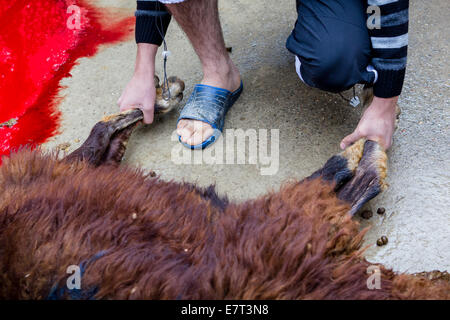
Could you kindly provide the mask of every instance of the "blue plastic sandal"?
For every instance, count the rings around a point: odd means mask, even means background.
[[[236,91],[232,92],[228,90],[201,84],[196,85],[188,101],[181,112],[177,123],[183,119],[198,120],[210,124],[214,130],[214,134],[200,144],[196,145],[190,145],[181,141],[181,136],[178,137],[180,142],[186,147],[190,149],[203,149],[216,141],[222,133],[225,117],[226,114],[239,97],[243,90],[243,84],[241,80],[241,85]]]

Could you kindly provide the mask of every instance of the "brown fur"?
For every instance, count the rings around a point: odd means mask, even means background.
[[[108,253],[89,265],[82,279],[82,289],[98,288],[95,299],[450,299],[450,284],[446,281],[430,281],[423,277],[396,274],[383,268],[381,290],[369,290],[366,284],[368,263],[362,257],[361,244],[365,231],[360,232],[358,223],[349,216],[350,205],[336,197],[335,184],[319,178],[310,179],[284,185],[280,191],[240,204],[234,204],[217,196],[213,189],[200,189],[188,183],[165,182],[156,177],[146,176],[142,170],[133,168],[102,166],[96,168],[83,161],[59,161],[56,156],[23,150],[4,160],[0,173],[0,299],[46,299],[54,284],[64,285],[67,278],[66,268],[91,258],[103,249]]]

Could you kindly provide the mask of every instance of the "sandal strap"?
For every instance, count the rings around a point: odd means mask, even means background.
[[[218,88],[207,85],[197,84],[194,88],[193,92],[180,114],[178,121],[182,119],[188,119],[199,120],[210,124],[215,129],[222,131],[224,124],[225,115],[229,107],[229,99],[232,93],[226,89]]]

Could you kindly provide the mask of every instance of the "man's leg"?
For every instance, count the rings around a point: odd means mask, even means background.
[[[166,4],[166,6],[188,37],[194,48],[201,62],[203,70],[203,81],[200,83],[233,91],[239,88],[240,84],[240,75],[238,69],[232,61],[226,49],[219,18],[218,7],[218,0],[190,0],[176,4]],[[191,145],[197,145],[212,135],[213,131],[212,127],[208,124],[197,120],[191,120],[183,119],[178,122],[177,132],[180,136],[182,141]]]
[[[297,0],[298,19],[294,29],[287,41],[287,48],[296,55],[296,68],[301,80],[311,86],[330,92],[340,92],[350,88],[357,83],[372,84],[376,79],[376,73],[370,65],[371,55],[371,45],[368,30],[366,24],[367,17],[366,12],[367,2],[360,0],[337,0],[325,2],[314,0]]]

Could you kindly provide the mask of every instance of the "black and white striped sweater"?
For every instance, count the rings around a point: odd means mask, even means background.
[[[407,61],[409,9],[409,0],[368,0],[368,4],[372,6],[378,6],[381,11],[381,29],[369,28],[369,34],[371,38],[372,46],[372,64],[378,73],[378,79],[374,86],[374,95],[378,97],[387,98],[400,95],[403,85]]]
[[[407,61],[409,9],[409,0],[367,0],[369,6],[379,6],[381,13],[381,28],[369,28],[369,33],[373,47],[372,54],[372,64],[378,73],[378,78],[374,86],[374,93],[376,97],[387,98],[394,97],[400,95],[403,85]],[[137,1],[136,22],[136,43],[151,43],[159,46],[162,42],[171,19],[171,16],[164,5],[155,0],[143,0]]]

